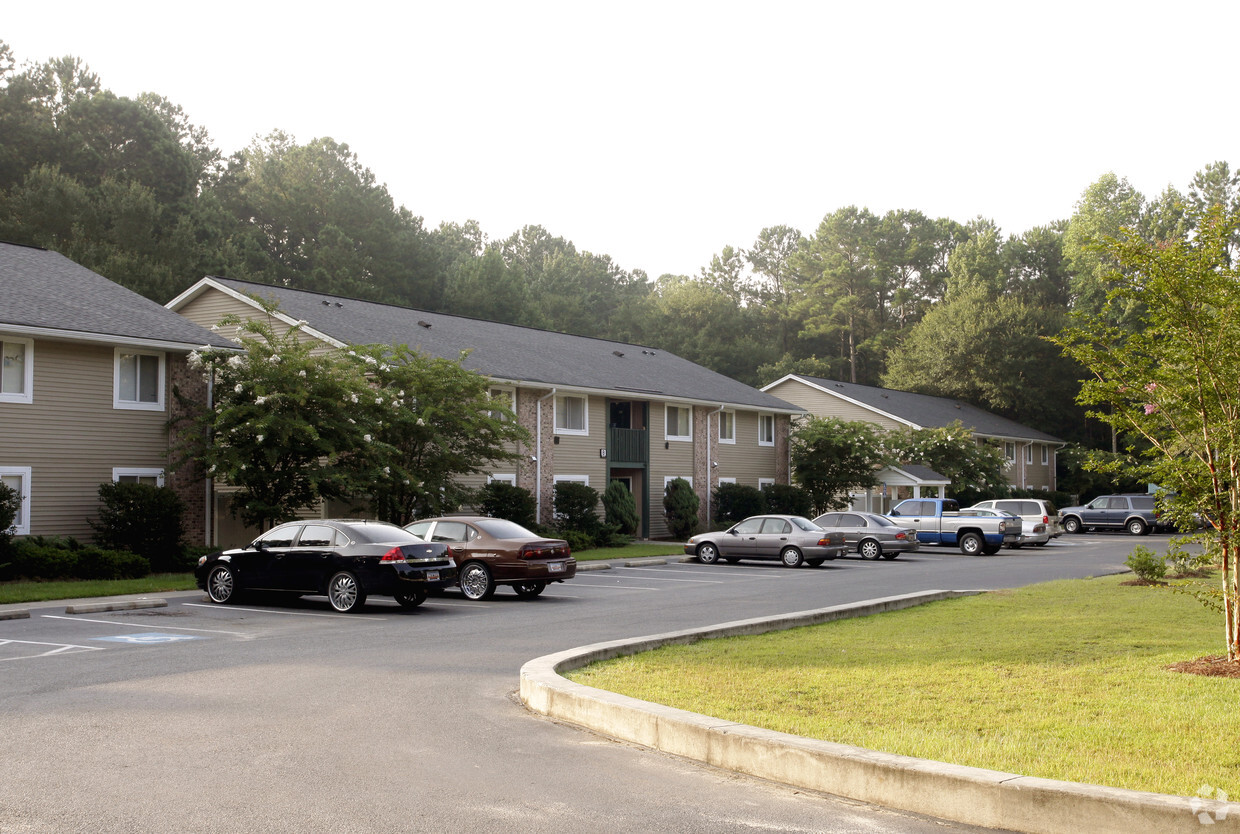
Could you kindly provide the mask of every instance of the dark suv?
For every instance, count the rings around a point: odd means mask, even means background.
[[[1059,514],[1064,530],[1068,533],[1082,533],[1088,528],[1111,529],[1124,529],[1132,535],[1145,535],[1152,530],[1165,528],[1156,512],[1154,495],[1145,493],[1102,496],[1097,497],[1087,505],[1061,509]]]

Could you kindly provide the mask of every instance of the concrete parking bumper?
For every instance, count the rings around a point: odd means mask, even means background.
[[[929,602],[980,593],[976,591],[930,591],[765,618],[737,621],[708,627],[585,646],[531,660],[520,669],[520,696],[530,710],[617,738],[726,769],[802,788],[973,825],[1046,834],[1074,832],[1199,831],[1204,823],[1219,831],[1240,831],[1240,804],[1209,798],[1188,798],[1043,779],[894,755],[761,729],[647,702],[571,682],[559,674],[595,662],[671,644],[684,644],[707,638],[755,634],[905,608]]]

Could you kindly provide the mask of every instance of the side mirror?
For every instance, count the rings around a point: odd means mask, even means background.
[[[732,528],[727,531],[729,535],[730,535],[734,536],[739,535],[735,528]]]
[[[267,541],[260,539],[253,542],[253,547],[256,551],[261,552],[265,552],[267,548]]]

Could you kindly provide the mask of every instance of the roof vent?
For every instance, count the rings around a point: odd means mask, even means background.
[[[336,303],[335,301],[335,305],[337,308],[341,308],[343,305],[342,303],[337,301]]]
[[[884,398],[889,398],[889,395],[886,393],[884,393],[880,395]]]
[[[612,354],[618,357],[623,357],[624,353],[618,350],[614,350]]]
[[[962,407],[960,403],[956,403],[954,408],[961,409]]]
[[[323,306],[331,306],[331,301],[325,299],[321,302]]]
[[[431,323],[424,320],[419,320],[418,325],[424,328],[430,329],[432,327]]]

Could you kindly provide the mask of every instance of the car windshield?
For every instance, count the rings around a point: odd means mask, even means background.
[[[505,539],[532,538],[540,538],[537,535],[520,525],[504,519],[481,519],[474,522],[475,526],[494,538]]]
[[[823,529],[811,521],[803,517],[795,516],[788,518],[793,524],[802,530],[809,531],[819,531]]]
[[[373,544],[425,544],[423,540],[403,528],[384,522],[374,522],[365,524],[340,524],[342,528],[347,530],[350,537],[359,542]]]

